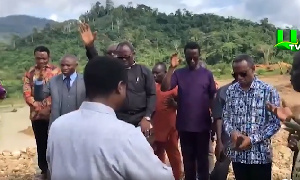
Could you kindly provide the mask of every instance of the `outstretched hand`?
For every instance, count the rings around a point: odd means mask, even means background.
[[[290,121],[290,120],[293,116],[293,114],[291,110],[287,105],[286,101],[284,100],[282,100],[282,105],[281,107],[277,107],[269,102],[267,102],[266,106],[268,111],[269,111],[275,115],[280,119],[280,121],[284,122],[286,121]]]
[[[79,30],[81,37],[82,40],[85,46],[89,46],[93,45],[93,44],[96,39],[97,33],[96,31],[94,32],[91,31],[90,26],[86,23],[80,23],[79,26]]]

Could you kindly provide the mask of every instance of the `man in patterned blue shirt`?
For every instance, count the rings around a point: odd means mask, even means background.
[[[225,130],[231,138],[231,145],[228,149],[227,155],[231,159],[236,180],[271,180],[272,175],[271,171],[272,163],[272,155],[271,138],[280,128],[280,120],[274,115],[266,109],[266,103],[269,102],[276,105],[278,108],[280,105],[280,100],[278,92],[271,86],[260,80],[254,75],[255,67],[253,60],[249,55],[238,55],[232,64],[234,74],[237,78],[238,82],[230,85],[226,93],[226,102],[223,113],[223,118]]]

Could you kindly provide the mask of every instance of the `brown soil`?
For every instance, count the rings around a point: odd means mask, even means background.
[[[32,128],[33,127],[29,126],[27,128],[21,131],[18,132],[31,136],[29,137],[34,137],[34,133]]]

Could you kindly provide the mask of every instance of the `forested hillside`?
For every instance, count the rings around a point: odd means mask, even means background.
[[[151,8],[142,4],[134,8],[130,4],[114,8],[112,0],[107,0],[105,4],[96,3],[91,9],[81,16],[79,20],[88,22],[93,30],[97,30],[98,34],[96,46],[101,50],[105,49],[109,44],[126,40],[131,41],[136,48],[138,61],[150,66],[158,61],[167,60],[170,54],[178,50],[182,53],[182,49],[186,42],[191,41],[198,41],[202,48],[201,56],[208,64],[213,65],[219,63],[223,64],[230,63],[236,54],[247,53],[255,57],[255,60],[260,63],[270,63],[278,61],[291,61],[291,53],[287,51],[280,51],[272,47],[276,44],[275,36],[276,34],[276,27],[268,22],[266,18],[257,23],[246,20],[237,19],[233,17],[227,18],[211,14],[193,14],[187,10],[180,10],[168,15]],[[64,53],[69,53],[77,55],[80,59],[81,66],[86,63],[85,51],[82,43],[79,38],[77,21],[71,20],[66,22],[52,25],[48,24],[42,31],[36,31],[25,38],[21,38],[15,37],[10,46],[0,46],[0,78],[5,80],[11,84],[19,84],[24,71],[34,64],[33,55],[33,50],[36,45],[45,45],[49,47],[52,53],[52,59],[56,64]],[[289,32],[287,28],[284,39],[289,39]]]
[[[4,41],[9,42],[13,36],[11,35],[16,35],[22,37],[26,36],[42,28],[43,29],[47,23],[55,23],[55,21],[49,20],[44,18],[40,18],[26,15],[10,15],[12,16],[0,17],[0,41]]]

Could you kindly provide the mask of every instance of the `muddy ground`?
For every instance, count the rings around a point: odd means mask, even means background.
[[[29,109],[26,106],[22,108],[17,108],[17,112],[10,112],[10,110],[1,113],[0,126],[0,166],[0,179],[18,179],[23,180],[32,179],[37,170],[35,148],[33,135],[28,116]],[[286,147],[287,143],[286,139],[288,134],[284,130],[280,130],[272,139],[274,153],[273,174],[273,180],[281,180],[290,177],[292,158],[293,153]],[[300,94],[293,91],[289,82],[289,76],[284,76],[262,77],[261,79],[271,84],[277,88],[282,98],[286,100],[290,106],[300,105]],[[220,85],[223,85],[231,81],[229,80],[225,81],[219,81]],[[231,171],[228,179],[233,179],[233,175]]]

